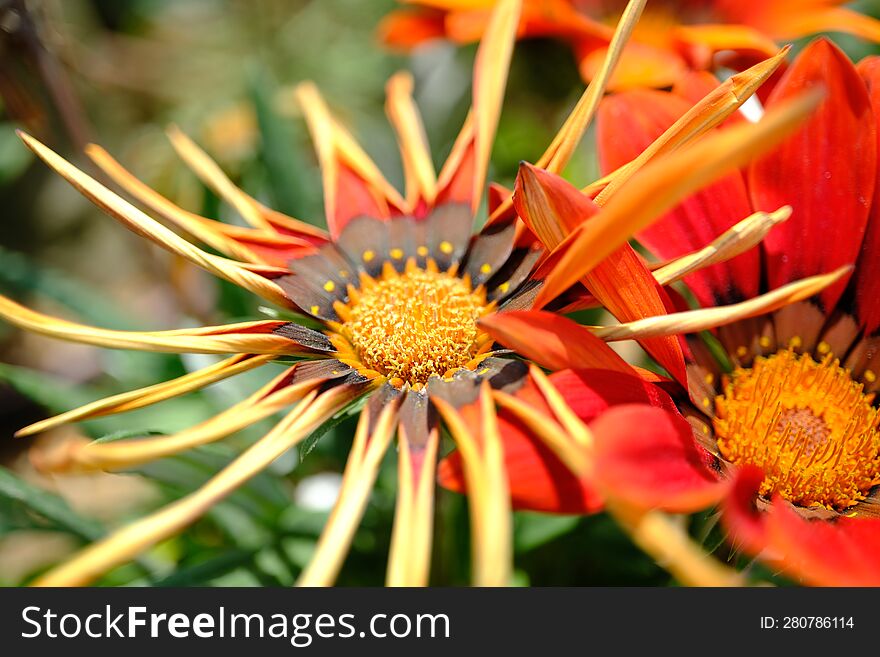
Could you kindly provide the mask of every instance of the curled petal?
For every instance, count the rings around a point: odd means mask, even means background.
[[[850,274],[852,270],[851,264],[828,274],[806,278],[783,286],[763,295],[733,305],[674,313],[661,317],[649,318],[616,326],[593,328],[593,333],[604,340],[610,341],[692,333],[728,324],[738,320],[768,313],[779,308],[807,299]]]
[[[312,353],[311,349],[304,349],[289,339],[273,333],[287,322],[273,320],[246,322],[221,326],[149,332],[121,331],[91,327],[44,315],[20,305],[0,295],[0,317],[21,328],[37,333],[60,339],[109,348],[178,353],[220,353],[289,354]]]
[[[534,304],[539,308],[563,292],[629,239],[632,234],[641,230],[688,195],[741,166],[757,155],[770,149],[794,130],[820,102],[821,94],[809,93],[769,111],[758,124],[737,125],[720,130],[685,148],[657,159],[638,172],[630,181],[628,194],[615,194],[592,220],[580,225],[557,249],[560,253],[555,268],[547,278]]]
[[[272,430],[198,490],[158,511],[115,532],[106,538],[89,546],[64,563],[45,573],[34,582],[34,586],[81,586],[86,585],[112,568],[128,561],[138,554],[186,527],[203,515],[208,509],[267,466],[351,401],[362,389],[340,386],[331,389],[316,398],[308,405],[297,406]]]
[[[661,509],[669,512],[688,513],[703,509],[719,501],[727,488],[708,467],[710,456],[694,442],[691,424],[680,415],[645,405],[622,405],[610,409],[595,420],[590,426],[594,439],[595,472],[603,490],[607,490],[616,498],[643,509]]]
[[[263,276],[248,270],[243,264],[204,252],[145,214],[86,174],[79,170],[34,138],[19,131],[19,136],[30,149],[88,199],[136,233],[143,236],[214,274],[284,307],[289,307],[291,303],[277,285]]]
[[[164,400],[198,390],[213,383],[260,366],[270,361],[274,355],[263,355],[241,354],[229,358],[210,366],[167,382],[112,396],[38,422],[17,431],[15,435],[21,437],[32,435],[60,425],[132,410],[154,404]]]

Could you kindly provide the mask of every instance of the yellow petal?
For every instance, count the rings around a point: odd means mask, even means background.
[[[158,511],[119,530],[79,552],[74,557],[44,574],[34,582],[34,586],[84,586],[114,567],[127,562],[148,548],[180,531],[200,517],[214,505],[267,466],[351,401],[355,393],[349,387],[339,386],[324,393],[307,406],[301,405],[294,409],[272,430],[198,490]]]
[[[14,325],[33,332],[64,340],[110,348],[179,353],[212,353],[297,354],[296,342],[270,332],[286,322],[273,320],[246,322],[228,325],[150,332],[121,331],[92,327],[41,314],[0,295],[0,317]],[[254,332],[261,329],[266,332]]]
[[[434,517],[435,470],[439,436],[436,430],[432,431],[418,458],[414,458],[413,448],[402,423],[398,431],[398,486],[397,499],[386,578],[386,586],[424,586],[428,585]]]
[[[767,293],[736,304],[688,311],[648,318],[615,326],[599,327],[591,329],[596,336],[607,341],[613,341],[692,333],[720,326],[750,317],[765,314],[782,307],[809,298],[848,275],[854,269],[850,264],[830,273],[806,278],[787,284]]]
[[[420,199],[431,205],[436,194],[436,177],[424,128],[419,112],[412,97],[413,81],[411,74],[403,71],[393,76],[386,85],[386,111],[398,137],[403,164],[406,186],[406,199],[408,207],[412,212]]]
[[[216,382],[260,366],[270,361],[275,356],[242,354],[234,356],[202,369],[166,382],[123,393],[90,403],[81,407],[35,423],[17,431],[15,435],[21,437],[32,435],[64,424],[128,411],[147,406],[203,388]]]
[[[382,460],[393,436],[398,403],[389,403],[381,411],[375,425],[371,426],[370,412],[366,409],[361,413],[355,438],[348,458],[338,499],[323,530],[314,555],[297,582],[297,586],[329,586],[333,584],[341,567],[364,511]]]
[[[246,222],[254,227],[269,231],[274,230],[263,216],[258,206],[231,181],[212,158],[176,126],[172,125],[167,130],[167,135],[177,153],[204,184],[213,190],[217,195],[235,208]]]
[[[785,206],[772,213],[758,212],[737,223],[702,249],[678,258],[657,269],[653,273],[656,280],[662,285],[667,285],[679,280],[692,273],[735,257],[759,244],[773,227],[786,220],[791,216],[792,210],[790,206]]]
[[[512,567],[512,535],[510,499],[501,440],[491,390],[485,381],[478,401],[473,408],[479,417],[477,427],[469,426],[458,410],[443,399],[431,398],[442,416],[461,454],[467,490],[472,538],[473,566],[473,581],[476,586],[504,586],[509,585]],[[474,428],[481,433],[479,437],[472,432]]]
[[[63,443],[56,448],[52,447],[44,451],[39,447],[31,454],[41,470],[54,471],[119,470],[182,452],[195,447],[215,442],[274,414],[300,399],[305,399],[304,406],[318,393],[313,392],[326,379],[312,379],[282,386],[277,390],[273,391],[290,373],[285,372],[245,400],[231,406],[213,417],[186,430],[170,435],[106,442],[79,442]]]
[[[34,138],[19,131],[20,137],[28,147],[49,166],[67,180],[73,187],[96,205],[132,230],[214,274],[284,307],[290,307],[291,303],[277,285],[264,277],[247,270],[241,263],[204,252],[145,214],[86,174],[75,167]]]
[[[620,19],[616,30],[609,46],[601,68],[590,83],[579,101],[566,121],[536,165],[557,174],[561,174],[593,118],[626,44],[629,40],[646,4],[647,0],[630,0]]]
[[[475,158],[473,180],[473,210],[479,206],[488,172],[489,161],[503,102],[509,67],[517,32],[521,10],[521,0],[498,0],[478,49],[474,66],[473,99],[474,137]]]

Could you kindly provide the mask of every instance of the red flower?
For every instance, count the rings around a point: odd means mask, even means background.
[[[667,87],[679,81],[687,71],[712,69],[718,63],[740,70],[775,53],[777,41],[785,42],[819,32],[840,31],[880,42],[880,22],[842,6],[845,0],[766,0],[762,2],[746,2],[734,0],[653,0],[645,5],[642,18],[636,28],[610,86],[614,90],[642,87]],[[590,81],[599,70],[612,36],[611,26],[618,21],[627,4],[626,0],[531,0],[525,3],[519,31],[519,37],[552,37],[570,44],[576,55],[583,78]],[[475,42],[485,28],[494,0],[401,0],[410,7],[395,11],[386,18],[380,29],[382,39],[388,44],[407,49],[429,40],[444,37],[459,43]],[[724,55],[721,63],[715,55]]]
[[[856,67],[831,42],[821,39],[811,43],[795,61],[768,98],[768,111],[807,88],[823,87],[827,97],[804,127],[769,155],[751,164],[747,169],[696,195],[638,237],[660,257],[673,257],[691,249],[694,243],[733,224],[745,209],[769,210],[787,202],[792,208],[792,219],[770,232],[760,249],[686,278],[701,305],[728,303],[794,280],[856,262],[854,270],[812,298],[780,309],[768,316],[730,324],[714,332],[712,351],[699,339],[691,339],[690,400],[678,399],[678,406],[693,423],[700,443],[716,458],[721,472],[735,473],[736,483],[724,502],[724,517],[735,544],[808,583],[832,585],[880,585],[880,418],[873,396],[878,387],[877,364],[880,276],[876,251],[880,237],[880,192],[877,185],[878,120],[880,109],[880,59],[869,58]],[[606,99],[600,114],[599,140],[603,164],[610,171],[629,162],[688,107],[676,93],[640,91]]]

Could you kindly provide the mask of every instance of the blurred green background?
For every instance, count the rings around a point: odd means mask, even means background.
[[[206,148],[239,185],[274,208],[322,225],[320,179],[308,136],[291,94],[293,84],[311,78],[393,183],[400,185],[401,171],[393,135],[383,115],[385,80],[401,67],[411,70],[437,166],[449,150],[469,105],[473,49],[436,44],[408,56],[387,52],[377,43],[374,28],[395,3],[391,0],[0,0],[0,291],[42,311],[109,328],[158,329],[222,323],[262,315],[259,300],[184,263],[114,223],[32,157],[13,133],[21,126],[93,174],[81,152],[86,142],[99,142],[143,180],[185,208],[224,221],[241,221],[181,165],[164,136],[164,127],[176,123]],[[31,467],[26,452],[34,440],[56,442],[79,432],[92,437],[168,433],[190,426],[241,399],[267,378],[263,369],[160,405],[52,431],[36,439],[14,439],[11,433],[27,423],[117,392],[158,382],[210,364],[211,357],[115,352],[50,340],[0,326],[0,585],[20,585],[83,544],[191,490],[272,425],[266,421],[219,444],[119,475],[44,476]],[[351,439],[353,424],[346,420],[308,448],[288,454],[179,537],[164,543],[137,562],[114,570],[99,583],[158,585],[290,585],[308,559],[333,500]],[[585,519],[521,513],[515,523],[516,579],[522,585],[667,584],[670,577],[637,551],[604,515]],[[561,44],[538,40],[518,44],[493,160],[492,179],[511,185],[519,161],[538,157],[583,89],[569,50]],[[383,583],[394,503],[396,470],[391,450],[339,583],[374,585]],[[463,497],[439,492],[432,580],[438,584],[466,584],[469,576],[467,513]],[[587,182],[598,174],[589,135],[566,173],[573,182]],[[694,531],[713,541],[713,518],[695,518]],[[870,51],[862,44],[839,38],[856,59]],[[877,2],[860,3],[869,13],[880,14]]]

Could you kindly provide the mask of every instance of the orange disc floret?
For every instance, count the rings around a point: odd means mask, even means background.
[[[365,276],[348,305],[338,309],[343,319],[337,332],[350,346],[362,367],[380,373],[393,382],[399,381],[417,387],[426,383],[431,376],[444,376],[453,371],[471,365],[491,342],[487,335],[477,327],[477,320],[495,306],[487,303],[485,290],[481,286],[473,289],[468,276],[460,277],[453,271],[438,271],[436,267],[418,268],[411,262],[400,274],[389,265],[378,280]]]
[[[856,382],[830,353],[819,363],[809,355],[786,350],[767,357],[757,358],[751,368],[737,368],[727,380],[723,394],[717,397],[715,427],[718,446],[723,456],[734,464],[758,466],[766,473],[759,492],[766,497],[776,493],[796,505],[804,507],[822,507],[841,511],[863,500],[871,488],[880,482],[880,439],[878,410],[872,405],[873,395],[863,393],[863,385]]]

